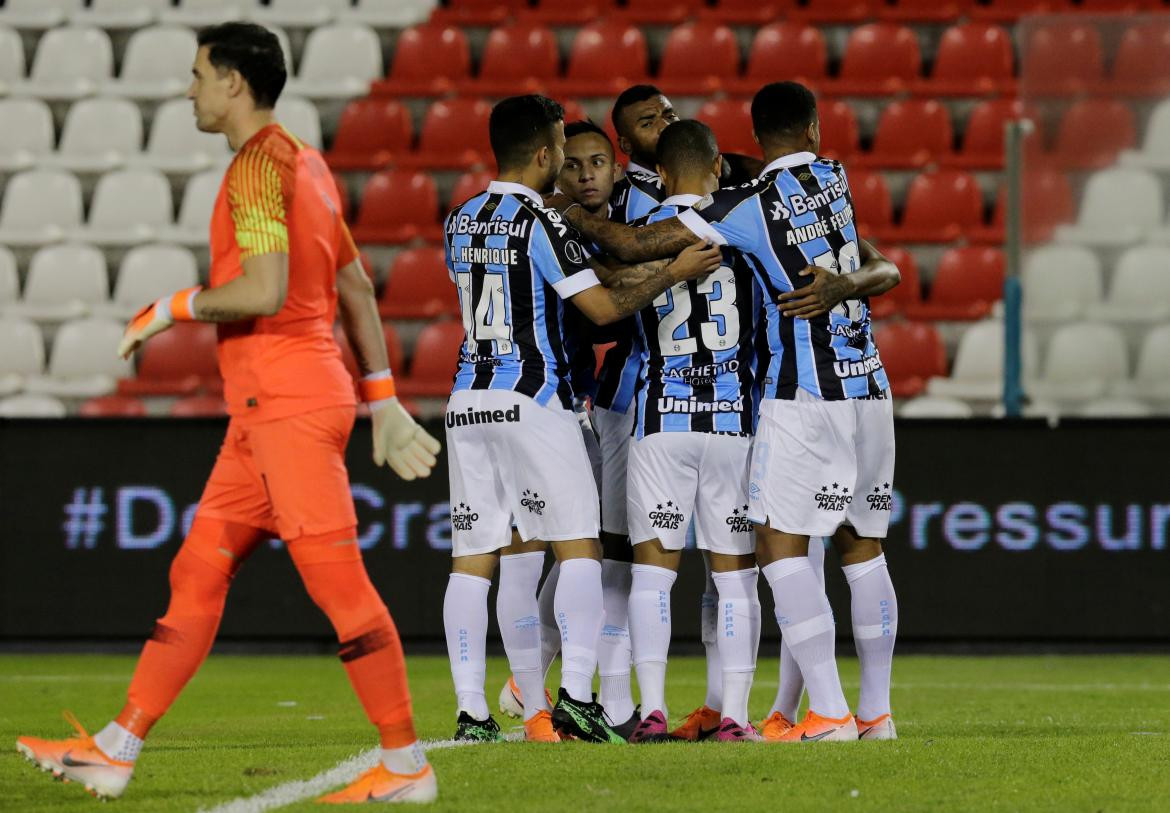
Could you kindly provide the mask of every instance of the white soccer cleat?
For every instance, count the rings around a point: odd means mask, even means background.
[[[56,779],[76,782],[84,786],[87,791],[101,799],[119,798],[133,775],[134,763],[113,760],[98,748],[91,737],[71,713],[65,712],[64,716],[78,731],[79,736],[62,740],[47,740],[27,736],[18,738],[16,745],[18,751],[43,771],[50,772]]]
[[[891,715],[887,713],[878,717],[871,721],[864,721],[857,717],[858,740],[896,740],[897,736],[895,725]]]
[[[520,691],[513,677],[510,676],[499,692],[499,709],[502,713],[514,718],[523,718],[524,709]]]

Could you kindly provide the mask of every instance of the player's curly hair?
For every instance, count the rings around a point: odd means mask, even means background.
[[[752,101],[751,114],[754,132],[762,140],[785,140],[799,136],[817,117],[817,107],[815,95],[806,87],[796,82],[786,81],[768,84],[758,91]]]
[[[210,63],[219,71],[237,70],[248,84],[257,108],[267,110],[274,107],[287,81],[287,70],[283,52],[279,40],[273,32],[259,25],[241,22],[229,22],[202,29],[198,35],[198,46],[208,46]]]

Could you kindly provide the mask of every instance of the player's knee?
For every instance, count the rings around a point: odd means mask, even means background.
[[[232,576],[222,569],[214,567],[190,549],[183,547],[172,562],[169,573],[171,600],[168,614],[175,612],[183,614],[221,615]]]
[[[328,618],[339,639],[343,641],[356,635],[360,630],[389,623],[389,613],[360,561],[349,563],[325,563],[304,565],[299,568],[306,589],[311,599]]]

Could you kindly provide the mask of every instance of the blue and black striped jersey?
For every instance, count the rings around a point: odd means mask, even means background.
[[[569,380],[573,342],[566,331],[566,300],[599,282],[589,263],[590,256],[579,234],[555,212],[544,208],[539,194],[520,184],[492,181],[487,190],[455,208],[444,223],[446,259],[449,271],[457,286],[466,337],[452,391],[491,389],[509,390],[528,395],[543,406],[555,398],[566,408],[570,408],[574,394]]]
[[[888,380],[872,337],[868,298],[847,300],[825,315],[809,320],[781,316],[775,299],[782,293],[811,284],[813,276],[797,276],[802,269],[813,264],[843,275],[859,270],[861,261],[852,200],[843,165],[806,152],[784,156],[770,163],[758,179],[738,187],[717,191],[678,218],[699,237],[742,250],[755,270],[763,287],[770,359],[762,387],[764,398],[794,399],[799,388],[827,401],[883,395],[888,390]]]
[[[723,266],[704,277],[672,286],[636,315],[642,349],[636,398],[635,437],[640,438],[660,431],[751,434],[754,429],[758,392],[755,384],[757,319],[762,307],[762,293],[753,270],[738,250],[723,248]],[[697,195],[678,195],[669,198],[649,214],[631,225],[645,225],[674,217],[702,199]]]

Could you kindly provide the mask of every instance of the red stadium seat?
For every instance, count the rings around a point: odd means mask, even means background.
[[[411,118],[408,110],[396,100],[381,98],[366,98],[350,102],[342,112],[332,146],[325,157],[330,166],[338,170],[376,169],[386,166],[398,155],[410,150],[413,137]]]
[[[170,416],[175,417],[189,418],[210,417],[220,417],[226,415],[226,405],[222,397],[218,395],[200,395],[177,400],[170,406]]]
[[[1099,32],[1095,26],[1070,20],[1041,25],[1031,28],[1022,46],[1022,59],[1020,75],[1020,92],[1024,98],[1039,95],[1074,94],[1099,85],[1103,78],[1104,53]]]
[[[946,375],[946,355],[944,342],[936,327],[928,323],[903,323],[883,324],[876,329],[874,338],[895,397],[902,398],[913,397],[922,393],[928,380],[933,377]]]
[[[417,152],[401,158],[399,166],[422,168],[467,169],[478,164],[490,164],[494,161],[489,138],[489,120],[492,106],[482,99],[460,97],[436,101],[427,111],[421,128]]]
[[[1170,22],[1162,20],[1139,23],[1129,28],[1123,35],[1113,63],[1109,87],[1115,92],[1125,95],[1162,97],[1170,94]]]
[[[584,107],[580,102],[571,99],[567,100],[560,99],[556,99],[562,106],[564,110],[564,121],[567,123],[589,119],[589,115]]]
[[[794,7],[790,14],[790,18],[817,24],[855,24],[875,17],[881,4],[878,0],[808,0],[807,5]]]
[[[828,53],[824,38],[820,30],[812,26],[790,22],[777,22],[765,26],[756,33],[750,51],[744,79],[729,84],[738,92],[749,96],[755,93],[762,85],[783,77],[814,87],[825,79],[828,61]]]
[[[405,29],[398,38],[387,79],[374,82],[370,92],[376,95],[409,96],[436,96],[451,92],[457,83],[470,77],[471,65],[471,50],[466,36],[460,28],[432,23]]]
[[[1001,169],[1004,164],[1004,126],[1009,120],[1029,117],[1037,127],[1025,139],[1025,155],[1030,159],[1038,159],[1041,153],[1040,121],[1036,112],[1027,110],[1021,100],[1009,99],[993,99],[981,102],[970,112],[964,132],[961,152],[945,158],[942,163],[946,166],[967,169]]]
[[[434,180],[428,173],[396,168],[375,173],[366,183],[356,221],[352,229],[353,238],[360,243],[403,243],[420,238],[433,242],[441,238],[441,227],[438,221],[438,195]]]
[[[868,167],[917,168],[945,159],[953,153],[953,131],[947,108],[937,101],[910,99],[891,103],[883,110],[879,120],[871,152],[859,160],[861,164]]]
[[[901,277],[899,285],[885,293],[870,299],[871,317],[876,320],[884,319],[902,311],[909,306],[922,302],[920,279],[916,260],[912,253],[902,247],[882,245],[879,249],[899,270]]]
[[[700,9],[700,19],[712,19],[728,25],[755,26],[763,25],[781,17],[796,4],[793,0],[718,0],[714,7]]]
[[[458,365],[460,352],[466,338],[463,326],[459,321],[448,320],[427,325],[420,333],[416,342],[410,368],[410,375],[404,380],[398,380],[397,390],[403,395],[417,397],[441,397],[449,394]]]
[[[1086,99],[1077,102],[1068,108],[1062,116],[1059,124],[1054,154],[1057,161],[1061,166],[1078,169],[1099,169],[1113,164],[1121,150],[1133,147],[1136,143],[1136,127],[1132,108],[1124,102],[1114,99]]]
[[[930,79],[917,83],[916,89],[920,92],[936,96],[966,96],[1008,94],[1014,92],[1015,82],[1013,71],[1014,61],[1011,36],[1004,28],[986,23],[970,22],[949,27],[941,38],[934,62],[933,73]]]
[[[540,91],[548,81],[556,78],[559,70],[559,56],[556,39],[552,31],[540,25],[529,22],[518,22],[492,29],[482,54],[478,79],[461,82],[462,90],[490,97],[496,96],[503,97],[524,93]]]
[[[383,318],[400,319],[432,319],[444,315],[459,316],[460,308],[456,288],[449,275],[442,248],[427,246],[404,251],[396,256],[389,270],[387,282],[379,304],[379,310]]]
[[[880,20],[901,23],[947,23],[964,16],[973,4],[973,0],[921,0],[895,0],[893,5],[880,7],[877,15]]]
[[[1074,221],[1076,214],[1076,206],[1070,182],[1064,173],[1050,168],[1025,170],[1022,183],[1022,228],[1024,240],[1029,243],[1041,243],[1050,241],[1056,226]],[[991,225],[971,231],[966,235],[971,242],[1003,244],[1005,232],[1006,204],[1006,190],[1002,186],[998,193]]]
[[[141,417],[147,414],[145,403],[140,398],[118,395],[108,395],[89,399],[80,405],[79,414],[83,417]]]
[[[905,209],[901,224],[896,232],[898,240],[904,243],[927,242],[951,242],[963,236],[968,231],[982,227],[983,204],[977,181],[971,174],[956,170],[938,170],[917,175],[911,183],[907,193]]]
[[[910,28],[890,23],[869,23],[855,28],[848,37],[839,77],[828,87],[833,93],[841,95],[890,95],[902,92],[921,75],[921,56],[916,36]]]
[[[884,177],[881,173],[859,169],[848,173],[848,180],[854,208],[854,218],[859,230],[865,236],[881,230],[891,228],[893,221],[893,207],[889,190]]]
[[[1077,10],[1095,14],[1110,14],[1147,13],[1160,11],[1164,5],[1157,0],[1080,0]]]
[[[144,344],[139,360],[136,378],[119,380],[118,393],[122,395],[186,395],[193,394],[219,379],[216,330],[214,324],[199,322],[180,322]]]
[[[754,140],[749,100],[724,98],[705,102],[696,114],[697,119],[707,124],[714,133],[721,152],[761,156],[760,146]]]
[[[818,109],[821,137],[821,155],[839,160],[850,161],[859,151],[859,129],[855,114],[850,106],[842,100],[820,101]]]
[[[581,26],[614,11],[615,0],[538,0],[536,8],[522,12],[522,18],[544,25],[553,26]]]
[[[388,361],[391,370],[396,376],[405,372],[403,347],[396,329],[392,323],[383,322],[382,326],[387,352]],[[337,324],[334,328],[334,337],[340,350],[343,363],[355,382],[355,390],[361,375],[353,349],[341,325]]]
[[[1021,17],[1028,15],[1036,15],[1060,13],[1070,9],[1069,0],[990,0],[988,5],[973,5],[969,11],[969,15],[972,19],[991,22],[1014,23]]]
[[[668,36],[662,56],[656,83],[666,94],[701,95],[718,91],[726,82],[737,78],[740,68],[740,55],[735,35],[727,26],[718,23],[701,21],[685,23],[674,28]]]
[[[905,315],[908,319],[924,320],[959,320],[970,321],[983,318],[990,314],[993,304],[1002,299],[1005,262],[1003,252],[1000,248],[970,246],[950,248],[943,254],[933,280],[927,302],[906,308]]]
[[[464,173],[457,179],[452,192],[448,210],[464,202],[486,190],[488,183],[494,179],[494,173],[486,170],[480,170]]]
[[[432,11],[431,22],[464,27],[484,27],[498,25],[520,12],[527,6],[527,0],[457,0]]]
[[[676,24],[696,15],[701,7],[706,5],[705,0],[626,0],[624,8],[620,12],[624,19],[639,25],[650,24]]]
[[[640,29],[624,21],[612,19],[594,22],[579,29],[572,44],[566,76],[557,86],[557,93],[573,97],[618,94],[628,86],[646,80],[649,55],[646,39]]]

